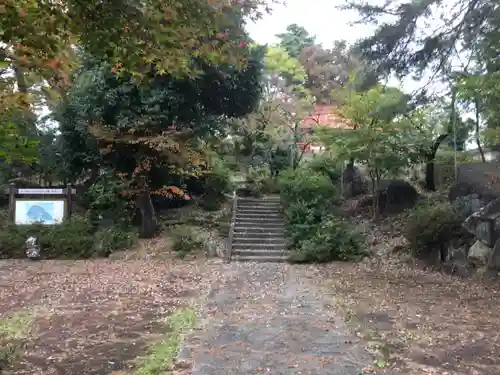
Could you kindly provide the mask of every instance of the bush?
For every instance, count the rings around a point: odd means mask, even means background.
[[[342,171],[339,162],[330,155],[326,154],[321,154],[313,156],[315,157],[309,161],[307,165],[313,171],[321,173],[327,176],[333,184],[337,184],[340,182]]]
[[[340,203],[340,192],[331,182],[328,177],[319,172],[315,172],[307,168],[299,168],[295,170],[288,170],[282,173],[278,179],[280,194],[285,210],[289,205],[300,204],[306,204],[310,212],[314,216],[322,215],[326,212],[330,212],[333,207]]]
[[[136,243],[137,239],[137,233],[129,231],[126,231],[120,228],[116,227],[101,229],[94,234],[94,251],[93,256],[108,256],[116,251],[127,249],[131,247]]]
[[[260,168],[250,168],[249,172],[246,177],[246,185],[245,190],[248,191],[249,195],[255,197],[259,197],[265,194],[275,194],[279,193],[278,177],[270,177],[269,168]]]
[[[102,174],[86,193],[84,199],[88,208],[88,214],[91,221],[95,224],[104,219],[109,219],[118,225],[125,227],[130,226],[135,209],[135,202],[128,196],[124,193],[130,188],[129,183],[124,177],[108,169]]]
[[[356,260],[362,255],[362,246],[361,235],[354,232],[348,223],[335,215],[335,209],[341,200],[339,192],[332,184],[329,177],[322,173],[306,168],[300,168],[295,170],[288,170],[281,175],[279,180],[281,201],[283,206],[289,247],[294,251],[290,260],[298,262],[324,262],[336,260]]]
[[[204,175],[204,183],[203,192],[200,203],[200,206],[211,211],[220,209],[221,206],[225,199],[225,193],[231,192],[232,184],[231,186],[230,171],[219,162],[214,164],[212,170]]]
[[[300,243],[300,247],[295,250],[290,259],[294,262],[317,262],[342,261],[359,260],[364,256],[365,252],[363,247],[364,243],[362,234],[355,231],[351,225],[345,220],[339,217],[330,216],[323,219],[308,238]]]
[[[172,249],[177,252],[179,257],[182,258],[191,253],[199,251],[203,248],[203,242],[196,231],[192,227],[186,226],[180,226],[175,228],[172,234],[173,244]]]
[[[131,241],[125,239],[131,238],[132,235],[117,229],[113,229],[114,233],[112,236],[102,231],[95,231],[95,228],[88,219],[76,216],[58,225],[43,225],[39,224],[27,225],[20,225],[10,224],[6,225],[0,233],[0,258],[25,258],[25,241],[30,236],[34,236],[39,238],[39,242],[42,248],[42,257],[47,258],[74,259],[89,258],[95,256],[104,256],[108,255],[113,251],[124,247],[128,247]]]
[[[455,210],[447,203],[437,203],[433,201],[420,204],[409,213],[405,230],[405,236],[409,242],[412,252],[417,258],[426,259],[435,258],[436,254],[440,254],[441,260],[444,260],[447,250],[449,244],[457,238],[463,237],[464,231],[462,228],[462,224],[465,218]]]

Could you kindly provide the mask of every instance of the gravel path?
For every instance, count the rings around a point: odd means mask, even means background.
[[[307,267],[278,264],[232,263],[223,267],[224,283],[212,292],[209,303],[206,307],[206,314],[213,317],[205,329],[189,337],[180,355],[180,359],[192,362],[192,375],[241,375],[256,374],[289,375],[293,374],[310,375],[359,375],[363,367],[371,365],[373,360],[358,340],[350,335],[345,325],[316,285]]]

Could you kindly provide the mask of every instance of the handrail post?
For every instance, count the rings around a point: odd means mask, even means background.
[[[230,227],[229,231],[227,247],[226,252],[226,260],[225,258],[226,263],[230,263],[231,259],[232,246],[234,231],[235,222],[236,216],[237,202],[238,196],[237,198],[236,190],[233,191],[233,196],[232,213]]]

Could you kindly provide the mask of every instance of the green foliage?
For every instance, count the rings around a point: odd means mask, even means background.
[[[134,372],[134,375],[158,375],[163,374],[171,368],[178,353],[182,337],[184,335],[196,325],[196,312],[190,309],[183,309],[176,312],[166,320],[165,335],[160,341],[149,347],[147,355],[140,358],[137,368]]]
[[[323,153],[314,156],[307,164],[307,167],[316,172],[322,173],[329,177],[332,183],[335,184],[339,183],[342,174],[341,169],[341,164],[338,159],[334,157],[328,153]]]
[[[276,183],[278,179],[270,177],[269,169],[262,167],[250,167],[246,176],[246,188],[251,196],[258,197],[264,194],[273,194],[279,191],[278,187]]]
[[[8,163],[17,162],[22,162],[28,164],[35,162],[39,156],[38,146],[39,142],[35,140],[30,139],[24,135],[22,133],[21,129],[14,123],[9,121],[5,123],[0,116],[0,159]]]
[[[225,193],[230,193],[232,186],[230,175],[230,171],[222,162],[216,162],[213,167],[212,170],[204,175],[202,185],[203,192],[200,203],[203,208],[209,211],[214,211],[219,209],[225,200]]]
[[[416,157],[417,150],[411,137],[408,123],[404,121],[397,121],[395,118],[397,114],[394,109],[399,106],[403,95],[399,90],[393,90],[377,86],[365,92],[360,93],[347,90],[341,114],[358,126],[353,130],[323,129],[317,133],[321,140],[337,158],[341,162],[346,162],[352,159],[359,163],[366,165],[373,180],[380,179],[389,172],[394,173],[409,165]]]
[[[42,250],[42,258],[75,259],[88,258],[98,256],[107,256],[114,251],[127,247],[132,244],[135,236],[127,232],[124,232],[116,228],[96,232],[94,227],[88,219],[75,216],[58,225],[42,225],[38,224],[30,225],[20,225],[8,224],[0,232],[0,258],[25,258],[25,241],[30,236],[38,237]]]
[[[300,247],[291,255],[291,260],[295,262],[304,263],[314,262],[345,261],[360,260],[365,254],[363,236],[358,232],[356,232],[351,224],[345,220],[336,216],[330,215],[323,219],[308,238],[301,242]]]
[[[189,254],[197,252],[203,249],[203,241],[200,237],[198,233],[193,227],[183,225],[175,227],[171,234],[173,242],[172,249],[177,253],[180,258],[184,258]]]
[[[130,187],[130,182],[123,177],[111,170],[106,170],[90,187],[86,193],[85,200],[89,208],[88,215],[93,223],[97,223],[102,219],[107,219],[112,220],[115,224],[126,228],[130,225],[135,206],[135,204],[126,193]]]
[[[30,313],[23,312],[8,316],[3,316],[0,320],[0,375],[17,361],[19,358],[26,343],[26,339],[30,332],[33,322],[33,318]]]
[[[280,195],[284,211],[288,241],[293,253],[291,257],[292,261],[301,262],[325,262],[335,260],[351,260],[356,259],[362,254],[360,237],[350,228],[348,223],[335,216],[334,208],[340,201],[340,194],[325,174],[304,168],[285,171],[279,178]]]
[[[286,27],[286,33],[276,34],[280,41],[280,47],[284,49],[291,57],[298,58],[303,48],[315,44],[316,40],[315,36],[310,35],[307,30],[303,27],[296,24],[291,24]]]
[[[107,256],[116,251],[128,249],[132,247],[137,242],[137,233],[133,231],[128,231],[118,227],[111,227],[98,230],[94,235],[94,255],[101,256]]]
[[[425,259],[430,259],[436,252],[445,251],[450,243],[463,235],[462,224],[465,218],[447,203],[439,203],[434,201],[430,201],[418,205],[415,209],[411,211],[407,219],[407,224],[405,230],[405,236],[409,241],[413,254],[417,257]]]

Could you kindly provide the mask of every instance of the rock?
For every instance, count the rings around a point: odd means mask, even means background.
[[[380,214],[391,214],[403,212],[405,210],[414,206],[420,198],[418,193],[414,187],[408,182],[404,180],[384,180],[379,183],[378,191],[377,192],[379,200]]]
[[[453,261],[448,261],[442,264],[441,267],[442,271],[448,274],[453,275],[460,277],[467,278],[471,277],[475,272],[476,267],[472,264],[464,260],[451,260]]]
[[[473,244],[469,250],[468,255],[468,261],[477,265],[484,265],[488,262],[492,249],[482,242],[478,240]]]
[[[217,245],[213,240],[209,240],[205,242],[205,247],[206,255],[208,258],[212,258],[217,257]]]
[[[470,215],[464,222],[463,226],[466,230],[475,235],[477,239],[481,241],[492,248],[500,237],[500,198],[493,200],[476,212]]]
[[[483,267],[478,269],[474,276],[477,280],[479,280],[483,282],[493,282],[497,280],[498,278],[498,271],[496,270],[488,269],[488,267]]]
[[[487,268],[489,269],[496,270],[500,270],[500,240],[497,240],[489,256],[487,264]]]
[[[448,196],[450,203],[457,207],[467,216],[479,211],[481,207],[485,206],[494,199],[500,198],[500,163],[471,163],[458,166],[457,178],[454,184],[450,188]]]
[[[485,204],[484,200],[480,198],[479,194],[473,193],[475,194],[471,194],[457,197],[453,202],[451,202],[452,206],[459,212],[465,216],[468,216],[474,213],[479,211]]]
[[[447,253],[447,261],[464,261],[467,259],[468,251],[468,247],[464,245],[462,246],[456,246],[451,244],[448,246]]]

